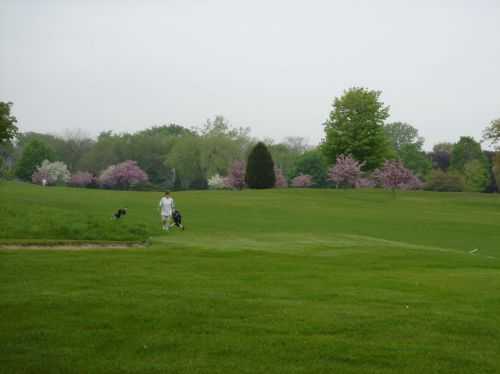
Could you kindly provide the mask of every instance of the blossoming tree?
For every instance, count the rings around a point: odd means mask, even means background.
[[[357,182],[361,177],[361,169],[365,163],[361,163],[354,159],[349,155],[339,155],[336,159],[335,165],[330,168],[328,175],[328,179],[336,184],[336,186],[347,187],[352,187],[356,186]]]
[[[283,174],[282,170],[280,168],[276,167],[275,166],[274,172],[275,170],[275,188],[284,188],[288,187],[288,183],[286,179]]]
[[[292,187],[297,187],[302,188],[311,187],[313,184],[312,180],[312,176],[308,175],[301,174],[292,179],[291,184]]]
[[[410,170],[406,168],[401,160],[386,160],[381,169],[375,170],[373,175],[380,185],[387,189],[391,189],[394,193],[397,189],[412,190],[422,188],[423,184]]]
[[[87,172],[79,171],[71,176],[70,181],[69,179],[68,185],[75,187],[86,187],[94,183],[95,182],[95,178],[91,173]]]
[[[209,178],[208,181],[208,187],[211,189],[222,189],[226,187],[225,184],[225,178],[219,175],[220,174],[216,174]]]
[[[232,164],[229,170],[228,175],[224,180],[224,185],[225,183],[226,188],[231,188],[240,190],[244,188],[246,184],[245,181],[245,176],[246,166],[245,162],[240,160],[235,160]]]
[[[32,182],[38,184],[44,184],[44,180],[47,185],[63,184],[66,183],[70,180],[71,175],[65,163],[61,162],[62,161],[51,162],[47,160],[44,160],[41,165],[37,167],[36,171],[32,174]]]
[[[132,188],[148,181],[148,175],[139,167],[135,161],[127,160],[127,161],[114,165],[110,166],[102,172],[98,179],[99,185],[105,188],[118,188],[123,189]]]

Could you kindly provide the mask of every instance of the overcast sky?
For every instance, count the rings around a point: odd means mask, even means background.
[[[13,110],[23,131],[61,133],[66,129],[82,128],[95,137],[101,130],[133,131],[156,125],[174,122],[186,126],[197,126],[217,114],[225,115],[235,126],[250,126],[254,136],[280,140],[287,136],[303,136],[313,145],[323,138],[322,124],[328,115],[333,99],[349,87],[362,86],[382,91],[382,100],[391,107],[391,121],[405,121],[415,126],[426,139],[426,149],[441,141],[455,141],[462,135],[480,136],[482,130],[492,119],[500,117],[500,0],[406,1],[402,0],[330,1],[227,0],[99,1],[48,1],[0,0],[0,101],[14,101]]]

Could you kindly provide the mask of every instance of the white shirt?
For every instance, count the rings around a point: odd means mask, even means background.
[[[173,198],[169,197],[162,197],[159,204],[162,216],[168,216],[172,215],[172,212],[174,208],[174,202]]]

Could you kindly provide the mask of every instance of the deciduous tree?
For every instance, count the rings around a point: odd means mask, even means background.
[[[127,161],[114,165],[110,166],[102,172],[98,179],[98,184],[105,188],[129,189],[148,182],[148,175],[139,167],[135,161],[127,160]]]
[[[483,132],[483,140],[492,144],[496,146],[498,146],[500,142],[500,118],[499,118],[492,121],[489,126],[487,126],[485,130]]]
[[[488,184],[489,178],[488,170],[485,166],[485,163],[479,160],[475,159],[467,162],[464,167],[465,187],[467,191],[479,192],[483,192],[486,188]]]
[[[481,149],[481,145],[471,137],[464,136],[460,138],[458,142],[454,145],[451,156],[451,161],[450,166],[452,169],[461,173],[464,173],[466,164],[471,161],[476,160],[480,161],[485,167],[486,160],[484,155]]]
[[[296,160],[291,172],[289,173],[289,177],[292,178],[302,174],[305,175],[311,175],[314,185],[319,187],[327,185],[327,164],[325,158],[321,152],[318,148],[304,152],[297,160]]]
[[[245,175],[246,167],[245,162],[240,160],[235,160],[232,164],[225,179],[225,186],[228,188],[232,188],[240,190],[244,188],[246,184],[245,179]]]
[[[15,116],[11,115],[11,112],[10,112],[12,104],[11,102],[0,102],[0,145],[3,143],[7,143],[11,142],[17,134],[18,130],[17,125],[16,127],[17,120]]]
[[[389,117],[389,108],[380,101],[380,92],[355,87],[346,91],[341,97],[334,100],[333,109],[325,125],[325,139],[322,145],[322,151],[329,162],[333,163],[340,154],[350,154],[357,160],[364,162],[365,170],[372,170],[381,165],[390,153],[389,143],[384,132],[384,121]]]
[[[61,185],[67,183],[70,179],[71,175],[68,169],[66,164],[60,161],[51,162],[45,159],[33,174],[32,177],[32,182],[36,184],[43,184],[44,179],[48,185]]]
[[[37,167],[37,166],[41,165],[44,160],[53,161],[54,159],[54,151],[48,146],[44,143],[37,140],[33,140],[27,144],[24,148],[20,159],[17,163],[16,168],[16,176],[21,179],[26,180],[30,180]]]
[[[75,187],[79,187],[81,188],[90,186],[95,184],[96,182],[95,178],[92,174],[88,172],[78,171],[72,175],[68,183],[69,186]]]
[[[284,188],[288,187],[288,183],[286,179],[283,174],[282,170],[279,168],[275,167],[275,187],[278,188]]]
[[[423,150],[424,138],[419,136],[418,130],[414,127],[406,123],[398,122],[394,122],[384,126],[384,130],[394,153],[395,157],[403,161],[403,164],[415,174],[421,177],[425,177],[432,168],[432,163],[430,159]]]
[[[374,177],[379,180],[380,184],[385,188],[390,189],[394,192],[398,189],[418,189],[423,187],[422,182],[408,169],[404,166],[401,160],[386,160],[382,168],[374,172]]]
[[[330,167],[328,175],[328,179],[336,184],[337,187],[354,187],[360,178],[361,176],[361,169],[364,163],[361,163],[354,159],[349,155],[345,156],[343,155],[339,155],[336,160],[335,166]]]
[[[292,187],[303,188],[311,187],[313,184],[312,177],[313,176],[300,174],[301,175],[299,175],[292,179],[291,184]]]
[[[450,165],[451,159],[451,154],[453,150],[453,144],[445,142],[443,143],[439,143],[434,146],[431,155],[432,164],[433,168],[437,168],[443,171],[447,171]]]

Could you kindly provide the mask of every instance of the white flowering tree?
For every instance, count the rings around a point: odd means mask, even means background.
[[[44,184],[44,180],[47,185],[65,184],[71,179],[71,175],[65,163],[60,161],[52,162],[44,160],[41,165],[37,167],[36,171],[32,174],[32,182],[36,184]]]
[[[210,189],[221,189],[226,188],[225,183],[225,179],[221,176],[219,174],[215,174],[210,178],[208,180],[208,185]]]

